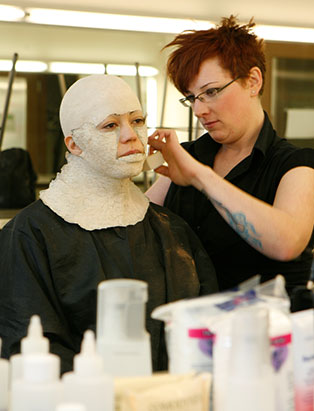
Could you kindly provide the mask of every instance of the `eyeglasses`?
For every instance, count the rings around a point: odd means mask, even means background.
[[[234,82],[240,78],[240,76],[239,76],[229,82],[225,85],[221,87],[217,88],[209,88],[196,96],[192,95],[192,94],[180,99],[179,101],[186,107],[191,107],[195,102],[198,98],[201,102],[205,103],[209,102],[219,93]]]

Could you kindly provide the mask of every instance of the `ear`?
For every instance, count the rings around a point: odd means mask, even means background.
[[[263,79],[261,71],[258,67],[252,67],[249,72],[248,85],[252,96],[257,95],[258,95],[260,90],[262,87],[263,83]]]
[[[75,155],[79,156],[82,152],[81,148],[75,143],[72,137],[73,136],[68,136],[64,138],[64,141],[66,146],[69,151],[70,152]]]

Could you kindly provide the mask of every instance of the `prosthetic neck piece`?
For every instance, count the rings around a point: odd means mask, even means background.
[[[70,88],[63,99],[60,110],[60,121],[65,136],[71,135],[74,141],[82,151],[80,155],[67,154],[67,163],[50,184],[48,189],[40,192],[40,198],[51,209],[69,223],[75,223],[87,230],[133,225],[144,219],[149,203],[148,199],[130,179],[141,172],[145,158],[144,150],[147,142],[147,132],[146,127],[142,125],[134,128],[137,135],[143,146],[143,153],[137,153],[117,158],[117,149],[119,141],[120,128],[116,127],[113,131],[103,131],[95,127],[111,114],[119,115],[142,109],[140,104],[132,91],[124,81],[117,77],[101,75],[96,75],[81,79]]]

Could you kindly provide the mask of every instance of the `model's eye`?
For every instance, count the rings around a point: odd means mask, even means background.
[[[111,123],[104,124],[102,127],[102,129],[113,129],[119,126],[118,125],[118,124],[114,122],[109,122]]]
[[[138,118],[137,118],[133,120],[132,119],[133,124],[138,125],[136,126],[141,126],[145,124],[145,119],[144,117],[140,117]]]

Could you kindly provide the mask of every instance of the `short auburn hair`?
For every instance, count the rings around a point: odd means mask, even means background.
[[[241,26],[238,24],[235,16],[232,15],[228,18],[222,18],[220,26],[206,30],[199,30],[185,31],[175,37],[174,40],[167,44],[163,49],[173,46],[178,46],[169,56],[167,64],[167,75],[181,93],[187,94],[189,85],[198,73],[201,65],[205,60],[218,57],[222,68],[230,72],[233,78],[240,77],[248,77],[250,69],[256,66],[262,71],[263,84],[266,69],[263,39],[258,39],[256,35],[250,31],[255,25],[252,18],[249,23]],[[262,94],[263,85],[259,93]]]

